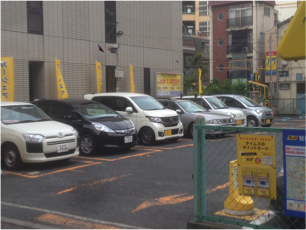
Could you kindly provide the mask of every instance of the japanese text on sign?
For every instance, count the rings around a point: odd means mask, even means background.
[[[170,74],[156,73],[156,96],[163,96],[168,95],[169,97],[174,96],[179,96],[181,92],[181,88],[182,84],[181,79],[181,75],[179,74]]]
[[[1,60],[1,101],[14,101],[14,71],[13,58],[9,57],[2,57]]]

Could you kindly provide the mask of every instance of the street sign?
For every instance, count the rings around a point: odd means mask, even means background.
[[[278,54],[281,59],[286,60],[304,60],[306,56],[305,47],[305,1],[300,1],[300,2],[299,6],[288,27],[284,35],[279,44],[278,49]]]
[[[124,71],[123,70],[115,69],[115,77],[117,77],[120,78],[118,77],[123,78],[124,76]]]

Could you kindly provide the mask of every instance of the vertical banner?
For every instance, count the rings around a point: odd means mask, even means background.
[[[101,63],[96,61],[96,72],[97,88],[97,93],[102,93],[102,87],[103,83],[102,78],[102,70]]]
[[[1,101],[14,101],[14,67],[13,58],[11,57],[1,57]]]
[[[68,93],[66,89],[64,81],[61,73],[60,66],[60,61],[59,59],[55,59],[56,69],[57,86],[58,95],[58,99],[61,99],[68,98]]]
[[[201,85],[202,81],[201,83],[201,77],[202,71],[199,67],[198,71],[199,73],[199,95],[203,94],[202,93],[202,83]]]
[[[134,93],[135,91],[134,77],[133,74],[133,67],[130,63],[130,82],[131,92]]]
[[[271,52],[271,61],[270,59],[270,52],[266,52],[266,75],[269,75],[270,73],[270,71],[272,71],[272,75],[275,75],[276,74],[277,58],[277,52]],[[272,70],[270,68],[270,64],[271,64]],[[273,62],[271,63],[269,62]]]

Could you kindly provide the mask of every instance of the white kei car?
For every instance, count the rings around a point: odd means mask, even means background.
[[[17,169],[24,163],[37,163],[61,160],[63,161],[67,161],[72,158],[79,155],[78,140],[78,132],[70,126],[53,120],[41,110],[33,104],[21,102],[9,102],[1,101],[1,160],[3,160],[6,167],[10,169]]]

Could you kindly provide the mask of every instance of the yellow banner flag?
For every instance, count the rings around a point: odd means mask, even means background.
[[[96,72],[97,88],[97,93],[101,93],[102,91],[102,87],[103,83],[102,78],[102,70],[101,63],[96,61]]]
[[[1,57],[1,101],[14,101],[14,67],[13,58],[11,57]]]
[[[130,82],[131,92],[134,93],[135,91],[134,77],[133,74],[133,67],[130,63]]]
[[[61,73],[60,66],[60,61],[59,59],[55,59],[56,69],[57,86],[58,95],[58,99],[61,99],[68,98],[68,93],[66,89],[64,81]]]
[[[199,95],[203,94],[202,93],[202,86],[201,77],[202,71],[199,67],[198,71],[199,73]]]

